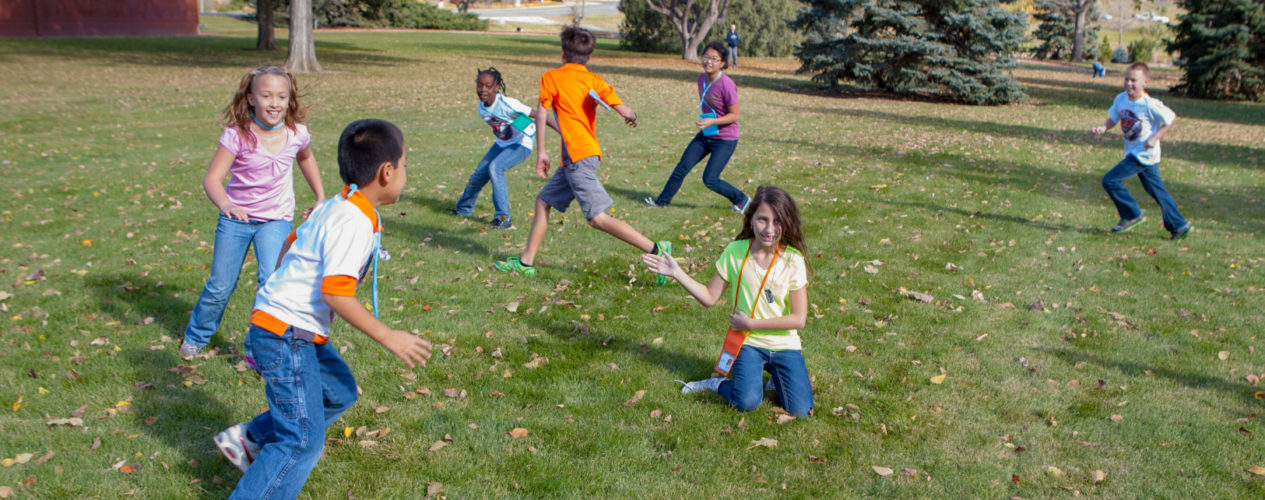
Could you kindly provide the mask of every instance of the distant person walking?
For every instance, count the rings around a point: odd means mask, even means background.
[[[728,66],[737,67],[737,60],[738,48],[740,41],[739,37],[736,31],[736,24],[731,24],[728,32],[726,36],[726,39],[729,51],[728,52]]]

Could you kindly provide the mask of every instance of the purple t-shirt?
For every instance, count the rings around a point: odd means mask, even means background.
[[[730,107],[738,103],[738,97],[736,85],[727,75],[721,73],[717,80],[708,87],[706,96],[701,96],[706,83],[707,75],[703,72],[697,80],[698,91],[703,102],[700,106],[700,113],[714,111],[718,118],[728,114]],[[736,121],[730,124],[717,126],[719,133],[712,137],[717,139],[730,140],[737,140],[739,136],[739,125]]]
[[[275,156],[257,145],[253,147],[241,137],[236,127],[226,127],[218,144],[236,156],[229,170],[231,177],[226,186],[226,193],[231,203],[246,210],[249,218],[253,220],[292,220],[295,204],[292,170],[297,154],[308,146],[311,140],[307,127],[298,123],[295,130],[284,128],[287,134],[285,146]]]

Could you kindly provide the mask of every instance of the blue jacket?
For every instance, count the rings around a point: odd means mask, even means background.
[[[733,47],[737,47],[739,44],[739,37],[736,31],[729,31],[726,38],[728,46]]]

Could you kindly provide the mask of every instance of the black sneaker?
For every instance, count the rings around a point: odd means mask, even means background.
[[[1110,230],[1111,233],[1121,233],[1129,231],[1134,227],[1146,221],[1146,217],[1143,215],[1133,219],[1122,219],[1114,226]]]
[[[466,214],[462,213],[456,208],[452,208],[448,210],[449,214],[465,218],[471,217],[473,215],[471,214]]]
[[[490,223],[490,224],[494,230],[506,230],[513,229],[513,225],[508,217],[500,217],[498,218],[494,218]]]
[[[1193,229],[1193,225],[1188,223],[1185,227],[1179,230],[1171,232],[1170,240],[1174,241],[1184,239]]]

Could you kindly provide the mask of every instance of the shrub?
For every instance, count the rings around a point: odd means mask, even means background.
[[[1111,56],[1111,62],[1116,63],[1127,63],[1131,62],[1130,60],[1129,53],[1123,48],[1117,48],[1112,51]]]
[[[1150,63],[1153,57],[1154,49],[1158,47],[1158,41],[1150,38],[1142,38],[1131,42],[1128,46],[1128,52],[1132,60],[1145,63]]]

